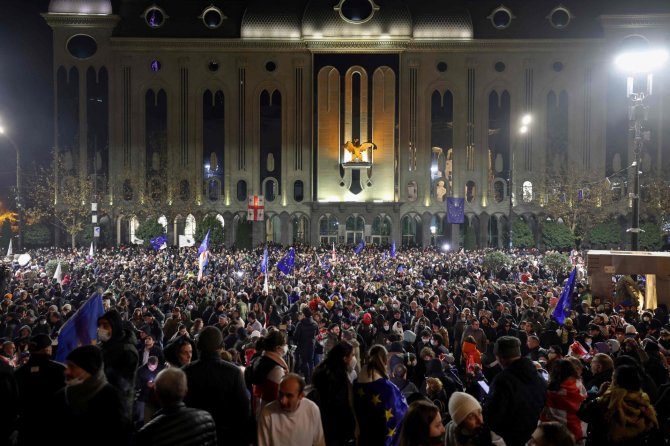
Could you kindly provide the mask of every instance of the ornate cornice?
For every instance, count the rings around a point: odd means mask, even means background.
[[[119,15],[93,15],[41,13],[42,16],[50,27],[54,28],[69,27],[93,27],[112,28],[116,26],[120,19]]]
[[[667,29],[670,25],[670,14],[664,14],[632,15],[603,15],[598,18],[604,28],[620,28],[629,29],[652,28],[663,28]]]
[[[173,50],[210,52],[214,50],[226,50],[232,52],[293,51],[328,52],[424,52],[445,51],[461,53],[466,52],[487,52],[501,50],[508,53],[559,51],[578,52],[601,49],[604,39],[554,39],[522,40],[500,39],[478,40],[375,40],[309,40],[297,39],[293,40],[245,39],[190,39],[168,38],[136,38],[114,37],[111,41],[112,49],[131,52]]]

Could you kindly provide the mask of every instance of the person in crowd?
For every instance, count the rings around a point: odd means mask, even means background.
[[[357,426],[357,444],[393,446],[397,445],[401,421],[407,409],[407,403],[401,392],[389,379],[387,372],[387,351],[382,345],[373,345],[369,350],[358,377],[353,386],[353,405]]]
[[[657,430],[659,426],[655,409],[650,402],[648,395],[641,390],[642,385],[639,371],[636,367],[629,365],[622,365],[614,369],[612,384],[605,383],[601,386],[598,397],[584,403],[580,408],[577,414],[579,418],[588,424],[588,429],[586,445],[591,446],[646,444],[663,444],[661,439],[657,437]]]
[[[348,374],[355,368],[357,360],[351,343],[344,341],[333,346],[323,362],[315,368],[312,379],[312,384],[315,392],[314,399],[320,410],[325,439],[328,446],[344,446],[353,444],[355,437],[355,420],[350,403],[352,396],[352,384]]]
[[[544,422],[539,424],[533,433],[527,445],[528,446],[575,446],[575,441],[567,426],[559,422],[553,421],[549,422]]]
[[[586,425],[578,418],[577,413],[582,403],[586,398],[586,391],[577,376],[577,371],[572,363],[566,359],[562,359],[557,361],[552,368],[549,378],[547,397],[546,405],[541,415],[540,420],[544,422],[551,421],[558,421],[566,425],[576,441],[582,441],[586,435]]]
[[[398,444],[400,446],[423,446],[442,445],[444,441],[445,428],[438,408],[433,404],[427,401],[420,400],[412,403],[409,407],[403,421]]]
[[[131,423],[124,406],[124,395],[108,382],[103,367],[103,353],[98,346],[89,345],[76,348],[67,355],[65,373],[66,386],[56,393],[50,416],[43,420],[52,423],[46,430],[53,433],[67,428],[67,444],[73,446],[90,445],[93,438],[96,445],[115,446],[130,443]]]
[[[158,358],[161,363],[165,362],[163,349],[156,343],[152,335],[148,334],[144,339],[144,343],[143,348],[139,351],[140,359],[140,365],[145,365],[147,362],[149,357],[154,356]]]
[[[614,363],[610,355],[603,353],[598,353],[591,359],[590,366],[591,376],[589,380],[584,384],[587,391],[595,396],[604,382],[611,382],[613,370],[614,370]]]
[[[451,419],[446,427],[445,442],[444,444],[448,446],[488,446],[492,445],[501,446],[505,444],[499,436],[492,432],[488,426],[484,422],[481,405],[476,399],[467,393],[459,392],[454,392],[450,398],[448,404],[448,412]]]
[[[114,308],[105,313],[98,320],[97,336],[104,359],[104,370],[107,381],[122,393],[124,408],[127,418],[132,419],[135,385],[135,376],[139,361],[139,357],[136,347],[136,337],[132,331],[124,328],[121,316]]]
[[[304,398],[305,394],[305,380],[299,375],[291,373],[284,376],[279,386],[279,393],[277,399],[264,407],[258,421],[258,446],[282,446],[286,445],[299,446],[326,446],[322,425],[320,421],[321,417],[318,406],[312,401]]]
[[[164,355],[166,360],[171,366],[182,367],[190,363],[197,358],[197,350],[195,347],[195,343],[190,337],[184,336],[180,336],[171,341],[164,349]]]
[[[19,411],[18,442],[19,446],[39,444],[48,440],[50,433],[40,429],[35,429],[33,424],[35,420],[39,420],[50,416],[50,398],[58,391],[65,386],[65,366],[51,359],[52,349],[52,340],[47,334],[39,334],[31,337],[30,348],[30,356],[27,362],[14,373],[20,397]],[[3,400],[0,404],[7,404]]]
[[[150,419],[156,409],[155,380],[158,373],[165,368],[165,364],[160,362],[156,356],[150,356],[146,364],[138,368],[136,379],[136,395],[134,421],[137,426],[140,426]]]
[[[312,311],[308,308],[304,308],[302,311],[303,318],[299,321],[295,328],[293,336],[293,341],[296,345],[295,358],[300,373],[305,376],[308,383],[312,375],[314,364],[313,360],[315,351],[315,347],[316,337],[319,332],[319,327],[312,317]]]
[[[197,345],[199,353],[199,359],[182,367],[188,379],[188,392],[184,401],[187,406],[205,410],[211,414],[216,424],[216,437],[219,445],[246,446],[253,441],[253,432],[249,398],[246,391],[241,370],[232,364],[222,360],[220,354],[223,348],[223,339],[221,331],[214,327],[208,326],[203,329],[198,338]]]
[[[497,374],[491,383],[490,392],[484,406],[484,421],[497,433],[502,437],[506,445],[511,446],[523,445],[527,442],[535,428],[546,401],[546,384],[538,374],[535,367],[529,359],[521,356],[521,344],[518,338],[505,336],[497,339],[494,349],[494,353],[503,370]]]
[[[143,426],[136,434],[132,443],[136,446],[215,446],[217,443],[215,422],[208,411],[186,407],[183,401],[188,391],[187,379],[186,375],[180,368],[170,367],[158,373],[155,380],[155,389],[161,408],[154,416],[152,420]]]
[[[408,370],[404,363],[397,363],[393,368],[390,379],[392,383],[396,385],[406,399],[408,399],[410,395],[414,394],[419,393],[419,390],[414,383],[408,380],[407,377]]]
[[[257,418],[263,407],[277,398],[280,380],[288,373],[289,368],[284,359],[287,355],[288,351],[288,347],[286,337],[283,333],[277,330],[272,330],[264,337],[259,339],[256,345],[257,351],[263,352],[252,361],[250,375],[252,387],[252,411]]]

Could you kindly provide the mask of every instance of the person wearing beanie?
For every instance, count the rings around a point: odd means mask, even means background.
[[[222,360],[220,354],[223,349],[223,337],[221,331],[214,327],[208,326],[203,329],[198,338],[197,347],[199,354],[199,358],[183,367],[187,380],[188,392],[184,400],[185,406],[205,410],[210,413],[215,421],[217,441],[219,445],[246,446],[253,442],[254,432],[249,399],[241,370],[231,363]]]
[[[484,424],[481,405],[474,397],[467,393],[461,392],[454,392],[451,396],[448,403],[448,410],[451,420],[446,426],[445,443],[450,446],[459,446],[498,445],[503,444],[501,438],[490,430],[488,426]]]
[[[104,360],[104,373],[109,383],[122,393],[127,418],[132,418],[135,393],[136,371],[139,365],[139,356],[136,346],[138,342],[133,331],[124,328],[121,316],[115,309],[111,309],[98,318],[97,336]]]
[[[19,412],[18,439],[19,444],[43,444],[51,438],[50,434],[40,429],[34,429],[34,421],[42,419],[49,416],[48,406],[44,404],[45,397],[51,397],[59,390],[65,386],[65,368],[62,364],[51,359],[52,349],[52,340],[48,335],[39,334],[32,337],[29,344],[30,357],[27,362],[14,373],[20,396]]]
[[[126,415],[122,395],[107,381],[104,371],[103,354],[99,347],[90,345],[75,348],[66,358],[65,378],[66,386],[56,393],[54,407],[46,419],[53,423],[45,432],[55,432],[63,429],[63,426],[72,426],[68,431],[67,444],[73,446],[90,444],[93,438],[98,445],[111,445],[129,444],[131,431],[130,419]]]
[[[521,345],[518,338],[509,336],[503,336],[498,338],[494,346],[494,354],[503,370],[494,377],[490,386],[490,391],[484,406],[484,421],[494,431],[500,435],[507,446],[518,446],[525,445],[530,438],[537,425],[541,412],[545,405],[547,389],[544,381],[537,372],[535,367],[529,359],[521,356]]]

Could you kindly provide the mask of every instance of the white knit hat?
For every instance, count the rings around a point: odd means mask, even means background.
[[[481,405],[475,398],[468,394],[463,392],[454,392],[449,399],[448,408],[449,413],[453,421],[459,426],[471,413],[481,409]]]

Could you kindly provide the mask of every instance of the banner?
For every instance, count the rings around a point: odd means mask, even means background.
[[[450,224],[460,224],[464,223],[464,198],[447,197],[447,222]]]

